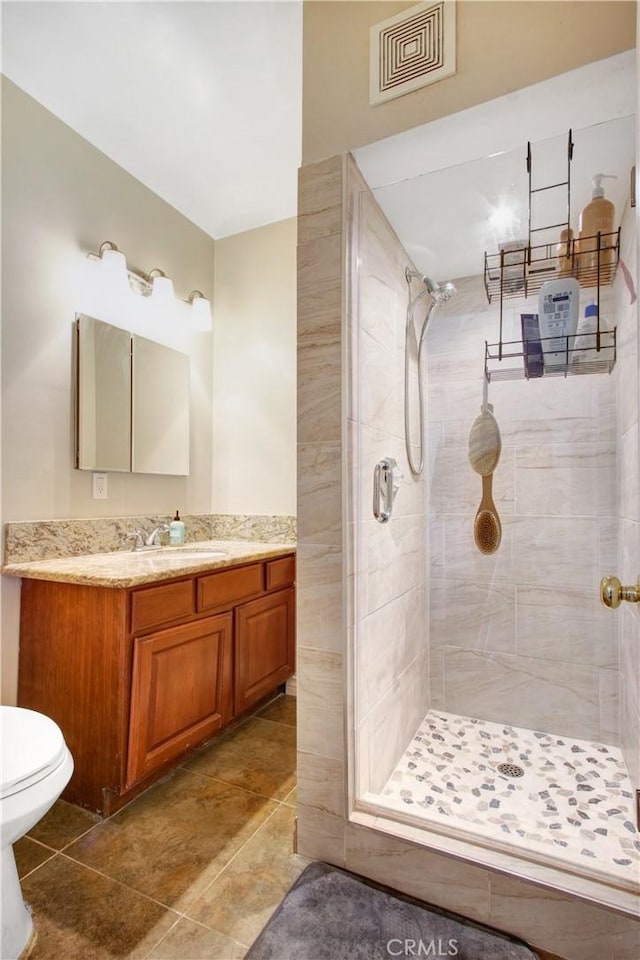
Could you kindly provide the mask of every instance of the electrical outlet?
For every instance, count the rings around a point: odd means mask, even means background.
[[[93,472],[93,499],[107,499],[107,473],[97,473]]]

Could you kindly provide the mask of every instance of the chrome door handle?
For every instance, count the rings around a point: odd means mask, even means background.
[[[608,576],[601,579],[601,599],[604,605],[612,609],[616,609],[622,601],[626,601],[634,603],[640,602],[640,577],[635,585],[627,586],[623,586],[620,581],[616,576]]]
[[[395,459],[389,457],[381,460],[377,463],[374,469],[373,498],[373,512],[376,519],[381,523],[387,523],[391,517],[394,500],[399,488],[402,475],[398,468]]]

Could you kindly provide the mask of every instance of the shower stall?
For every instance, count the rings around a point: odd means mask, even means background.
[[[461,247],[478,245],[479,238],[450,233],[448,215],[470,183],[484,204],[491,185],[526,199],[526,174],[505,180],[508,156],[501,154],[460,166],[370,187],[352,156],[332,158],[303,169],[299,218],[298,455],[299,487],[298,546],[299,850],[517,935],[568,960],[633,960],[637,956],[640,861],[636,792],[640,786],[639,605],[607,609],[600,603],[600,578],[617,573],[625,584],[635,583],[639,560],[637,220],[625,181],[619,192],[620,264],[613,283],[597,291],[601,321],[616,328],[616,356],[611,371],[525,378],[522,360],[486,364],[487,344],[522,340],[521,316],[536,313],[538,304],[515,286],[506,300],[487,297],[482,260],[465,261]],[[474,542],[474,520],[482,494],[481,476],[468,463],[469,427],[489,400],[503,440],[492,489],[503,537],[494,553],[480,553]],[[603,164],[613,143],[621,170],[635,163],[635,120],[629,117],[574,132],[576,152]],[[377,465],[397,463],[391,514],[386,522],[371,509]],[[402,219],[405,208],[415,208],[409,225]],[[581,294],[581,314],[592,293]]]
[[[519,277],[504,280],[510,297],[489,300],[479,252],[476,275],[451,272],[474,267],[462,251],[438,254],[438,237],[447,232],[446,221],[429,213],[453,208],[462,194],[470,221],[474,194],[480,207],[515,158],[505,154],[372,190],[362,186],[354,203],[353,234],[358,247],[351,332],[357,387],[352,393],[351,451],[355,489],[350,503],[355,573],[353,647],[355,808],[437,834],[583,876],[631,892],[640,890],[640,843],[636,789],[640,787],[634,710],[637,699],[637,617],[632,609],[620,611],[630,636],[623,640],[621,618],[600,604],[600,579],[619,569],[632,578],[639,559],[623,555],[624,526],[637,520],[637,486],[628,457],[637,457],[637,317],[635,301],[636,224],[625,184],[619,192],[623,266],[611,286],[584,284],[580,312],[597,295],[603,331],[616,329],[618,358],[613,370],[600,359],[593,373],[570,362],[563,376],[528,377],[513,345],[522,340],[521,316],[538,312],[537,297],[527,297]],[[474,520],[481,496],[481,478],[468,463],[468,429],[487,404],[488,392],[503,441],[494,479],[495,522],[503,534],[481,553],[474,541]],[[633,165],[635,134],[633,117],[572,133],[575,151],[613,165],[607,146],[625,171]],[[402,474],[389,521],[383,527],[372,518],[367,490],[379,458],[395,459]],[[490,365],[486,359],[500,329],[505,360]],[[562,139],[531,145],[535,155],[552,157]],[[436,262],[439,275],[455,278],[440,285],[421,273]],[[553,243],[540,270],[556,277]],[[456,237],[475,250],[472,228]],[[409,251],[422,260],[417,270]]]

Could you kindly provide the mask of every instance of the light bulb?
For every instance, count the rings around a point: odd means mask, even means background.
[[[197,330],[205,331],[210,329],[212,325],[212,321],[210,301],[204,297],[199,295],[193,295],[191,299],[192,308],[191,309],[191,315],[193,327]]]
[[[157,304],[162,307],[166,307],[172,304],[174,300],[174,295],[173,284],[170,278],[163,276],[156,276],[152,282],[152,294],[151,292],[152,303]]]

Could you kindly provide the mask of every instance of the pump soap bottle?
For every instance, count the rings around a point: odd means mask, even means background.
[[[594,175],[592,182],[592,199],[583,210],[580,216],[579,226],[580,230],[578,244],[578,267],[581,281],[589,285],[597,283],[598,256],[597,235],[601,233],[600,265],[601,281],[610,279],[609,274],[613,261],[614,237],[605,235],[612,234],[614,230],[615,208],[613,203],[604,197],[603,179],[618,179],[615,175],[599,174]]]
[[[185,534],[185,529],[183,521],[180,518],[178,509],[176,512],[174,519],[169,523],[169,542],[172,544],[184,544]]]

